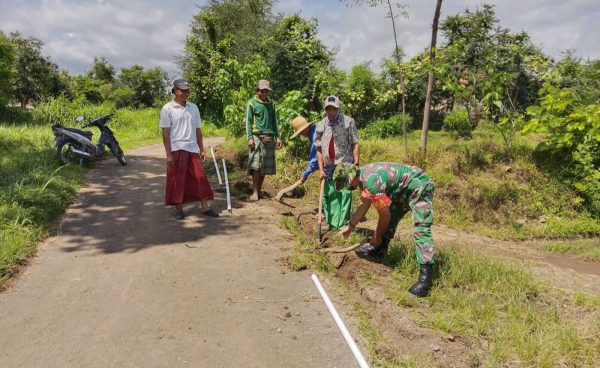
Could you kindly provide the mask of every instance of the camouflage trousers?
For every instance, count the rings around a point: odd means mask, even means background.
[[[434,183],[429,181],[409,192],[405,195],[396,197],[392,195],[390,207],[391,217],[389,225],[383,237],[383,244],[387,245],[394,237],[398,224],[407,212],[411,211],[412,215],[413,230],[413,234],[416,246],[416,257],[419,264],[434,264],[435,247],[431,231],[431,225],[433,221],[432,201],[435,188]]]

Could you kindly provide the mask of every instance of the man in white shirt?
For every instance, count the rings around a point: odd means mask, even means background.
[[[167,175],[165,201],[165,206],[176,205],[175,217],[179,220],[184,220],[183,203],[201,201],[201,213],[210,217],[218,217],[218,214],[208,207],[208,201],[215,198],[202,166],[205,157],[201,129],[201,116],[197,106],[187,100],[190,91],[188,82],[183,79],[176,79],[172,91],[175,96],[174,100],[164,105],[160,114],[160,126],[162,130],[167,162]]]

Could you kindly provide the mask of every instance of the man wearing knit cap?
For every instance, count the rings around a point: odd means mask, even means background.
[[[246,118],[245,120],[249,151],[248,174],[252,176],[253,186],[253,192],[249,199],[257,202],[260,198],[264,198],[261,191],[264,181],[265,175],[272,175],[276,173],[275,154],[275,149],[281,148],[283,145],[278,127],[278,121],[274,103],[268,97],[271,90],[269,81],[265,80],[260,80],[257,84],[256,95],[248,101],[246,108]]]

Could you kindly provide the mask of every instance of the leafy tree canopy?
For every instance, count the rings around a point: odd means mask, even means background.
[[[42,55],[41,50],[43,43],[41,40],[31,37],[25,38],[19,33],[10,33],[9,38],[10,42],[15,46],[15,52],[14,69],[16,71],[12,85],[12,93],[13,97],[21,102],[23,107],[32,99],[38,100],[47,96],[56,96],[60,94],[61,89],[58,83],[60,79],[58,75],[58,66],[48,58]]]

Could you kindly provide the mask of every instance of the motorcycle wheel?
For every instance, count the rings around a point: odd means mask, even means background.
[[[81,166],[83,163],[83,159],[79,157],[75,154],[72,151],[74,147],[72,143],[67,141],[68,142],[62,142],[57,148],[57,157],[61,164],[64,165],[68,163],[68,161],[74,162]]]
[[[109,143],[109,146],[113,154],[117,159],[121,165],[125,166],[127,165],[127,161],[125,156],[122,150],[119,145],[117,141],[113,141]]]

